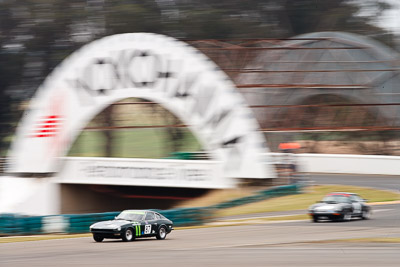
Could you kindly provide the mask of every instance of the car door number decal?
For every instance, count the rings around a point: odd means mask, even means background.
[[[145,225],[144,235],[145,234],[150,234],[151,232],[151,226],[152,225],[149,224]]]

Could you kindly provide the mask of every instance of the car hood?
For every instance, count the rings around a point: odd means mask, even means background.
[[[103,221],[95,223],[90,226],[90,228],[94,228],[109,229],[114,229],[127,224],[139,224],[138,222],[134,222],[125,220],[110,220],[108,221]]]

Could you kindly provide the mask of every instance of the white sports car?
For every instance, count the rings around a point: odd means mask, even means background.
[[[354,217],[358,217],[364,219],[369,219],[371,214],[371,207],[366,204],[366,200],[362,198],[358,195],[354,193],[342,192],[336,192],[326,195],[323,200],[309,207],[309,214],[311,217],[313,222],[317,222],[322,219],[327,219],[337,221],[350,221]]]

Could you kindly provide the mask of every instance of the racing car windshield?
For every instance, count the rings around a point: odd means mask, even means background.
[[[142,220],[144,216],[144,212],[127,211],[123,211],[115,218],[118,220],[125,220],[134,221],[138,221]]]
[[[343,195],[330,195],[323,198],[322,202],[327,203],[348,203],[349,201],[348,197],[347,197]]]

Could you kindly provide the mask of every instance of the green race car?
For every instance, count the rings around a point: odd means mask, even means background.
[[[173,230],[173,222],[157,212],[146,210],[124,210],[114,220],[98,222],[90,226],[90,230],[93,235],[93,237],[96,242],[100,242],[107,238],[119,239],[120,238],[124,241],[132,241],[136,238],[147,237],[155,237],[160,240],[165,239],[167,235]]]

